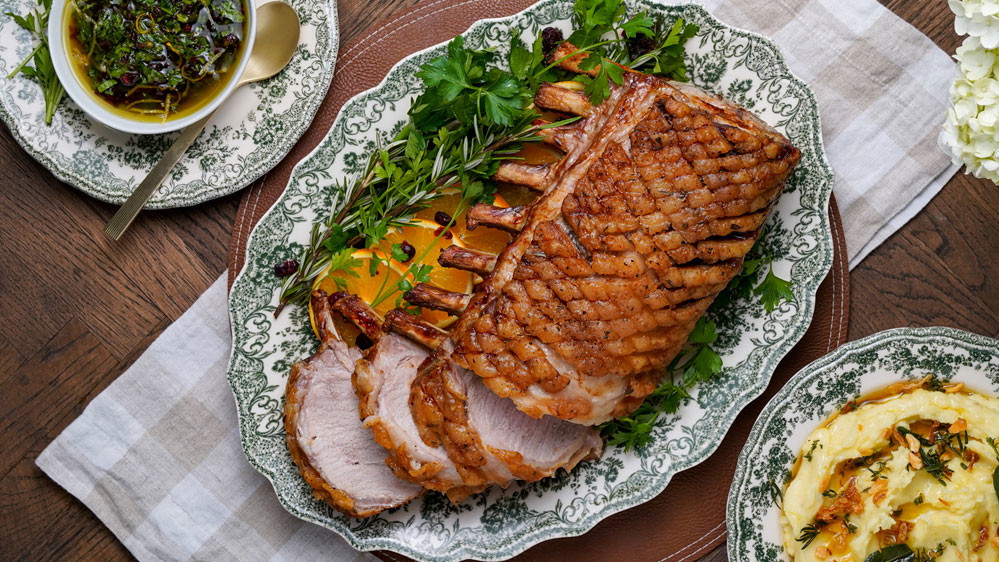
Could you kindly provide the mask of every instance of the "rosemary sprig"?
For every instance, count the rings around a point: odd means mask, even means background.
[[[370,157],[358,181],[345,180],[337,184],[330,217],[314,226],[308,248],[301,258],[299,270],[283,281],[279,311],[288,303],[305,304],[315,278],[336,260],[343,265],[347,263],[344,257],[360,245],[374,248],[391,227],[405,225],[412,216],[443,195],[446,189],[460,186],[464,206],[492,194],[484,179],[492,176],[499,161],[513,157],[522,143],[538,140],[538,127],[530,124],[534,114],[524,116],[511,128],[482,124],[475,120],[468,131],[464,127],[442,128],[428,141],[412,125],[404,129],[394,141],[376,150]]]
[[[56,74],[49,49],[47,34],[49,15],[51,10],[52,0],[37,0],[41,9],[33,9],[27,16],[21,16],[10,12],[6,13],[22,28],[30,32],[40,42],[29,54],[6,78],[11,79],[20,73],[33,79],[38,83],[42,90],[45,103],[45,124],[51,124],[54,113],[64,96],[65,91]],[[33,62],[33,66],[28,65]]]
[[[821,529],[813,522],[803,527],[795,541],[802,543],[802,548],[807,548],[821,532]]]

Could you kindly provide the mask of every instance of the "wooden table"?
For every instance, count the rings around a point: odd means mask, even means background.
[[[237,194],[192,208],[143,214],[121,243],[109,243],[100,232],[116,208],[94,200],[59,181],[26,154],[5,129],[0,134],[0,305],[3,318],[0,328],[0,411],[5,412],[0,430],[0,559],[127,560],[132,556],[88,509],[42,474],[34,463],[36,456],[175,319],[182,314],[225,268],[230,232],[239,199]],[[945,325],[999,338],[999,236],[995,231],[999,212],[999,186],[960,174],[912,221],[869,256],[852,274],[850,340],[892,327]],[[959,43],[946,4],[937,0],[880,0],[952,54]],[[341,42],[347,42],[384,17],[413,4],[416,0],[381,0],[376,7],[362,0],[340,0]],[[704,560],[724,560],[724,550],[718,549]]]

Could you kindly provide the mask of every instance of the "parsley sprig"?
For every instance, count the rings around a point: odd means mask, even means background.
[[[52,0],[38,0],[40,9],[34,9],[25,16],[21,16],[10,12],[6,13],[22,28],[30,32],[39,42],[29,54],[6,78],[11,79],[20,73],[32,79],[38,83],[42,90],[45,103],[45,123],[50,125],[56,109],[65,95],[65,91],[57,76],[51,57],[47,36],[48,23]]]

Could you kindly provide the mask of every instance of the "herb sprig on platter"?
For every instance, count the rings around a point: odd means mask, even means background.
[[[45,103],[45,124],[50,125],[56,109],[65,95],[65,91],[56,74],[48,44],[47,32],[52,0],[39,0],[39,9],[34,9],[24,17],[10,12],[5,13],[13,19],[18,26],[28,31],[38,40],[38,44],[29,54],[6,78],[12,79],[19,74],[29,77],[38,83],[42,90]]]

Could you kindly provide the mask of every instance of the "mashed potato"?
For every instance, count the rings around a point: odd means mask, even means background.
[[[903,544],[913,551],[915,560],[960,561],[999,561],[999,500],[993,479],[999,453],[991,440],[999,438],[999,400],[961,391],[959,385],[940,390],[927,390],[911,383],[898,394],[863,404],[852,411],[838,415],[807,437],[796,472],[784,492],[782,520],[785,549],[796,562],[812,560],[864,562],[870,554],[895,544]],[[906,547],[893,547],[904,552]]]

